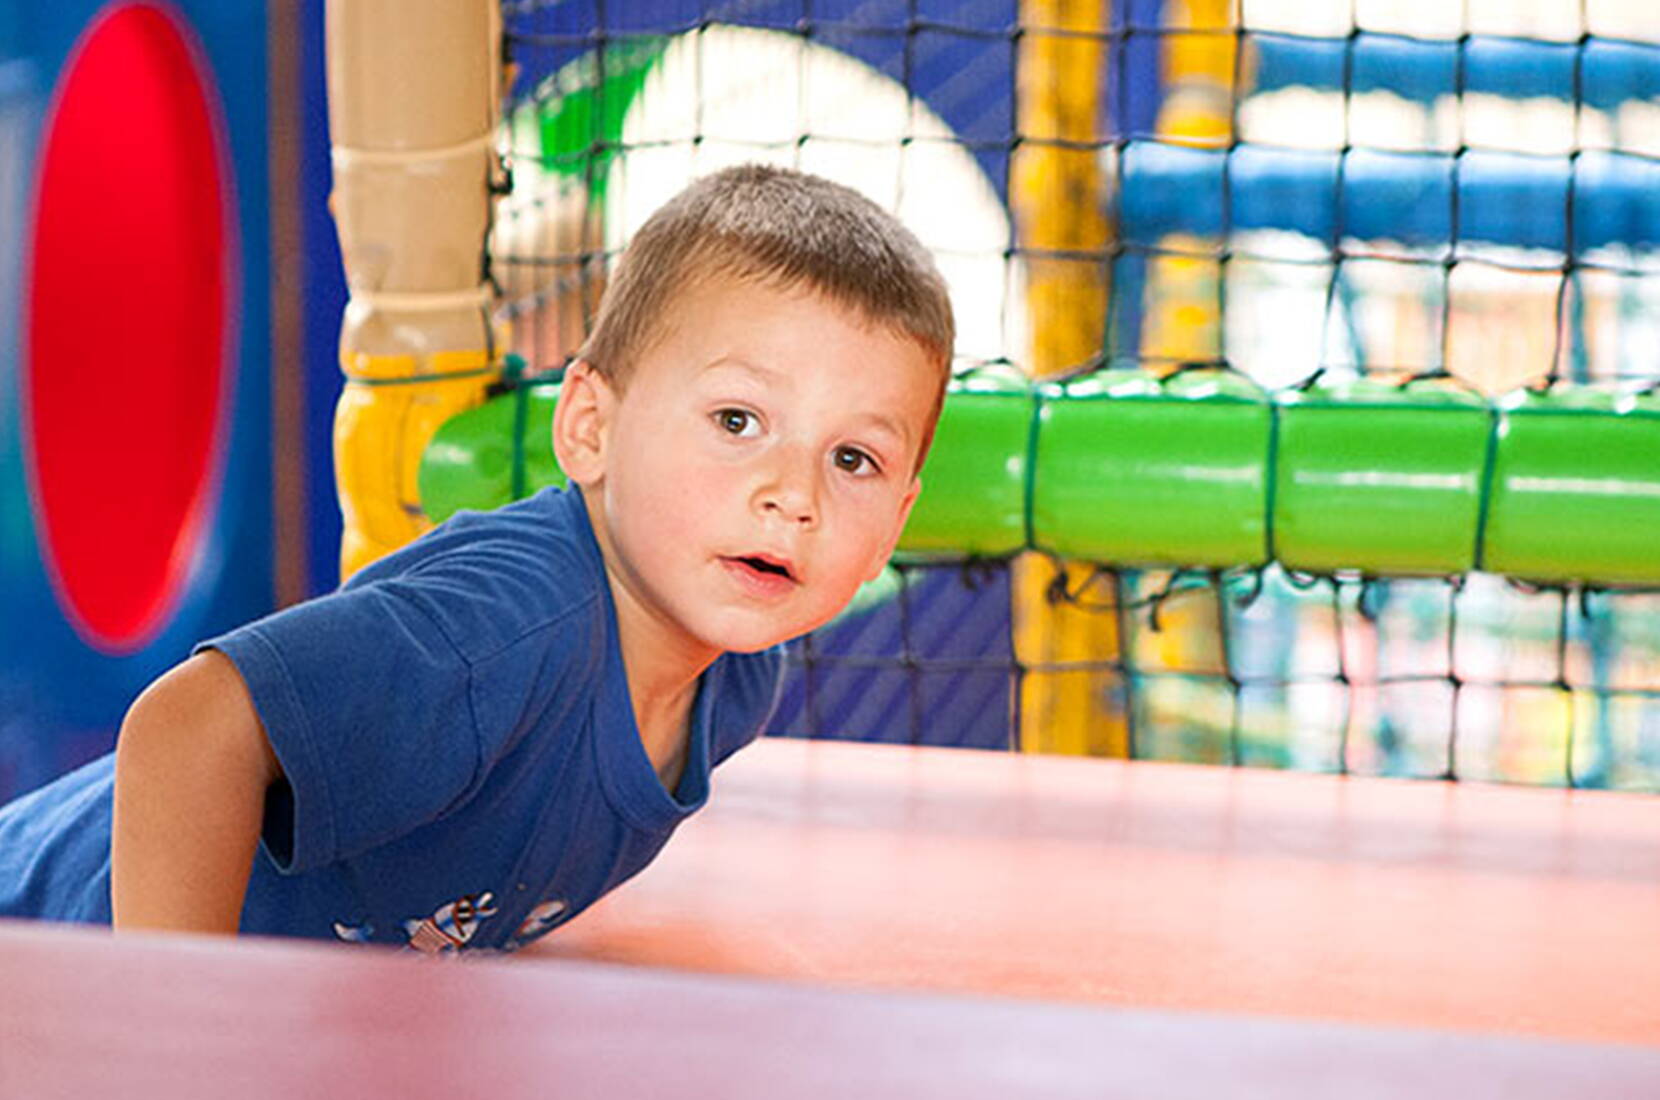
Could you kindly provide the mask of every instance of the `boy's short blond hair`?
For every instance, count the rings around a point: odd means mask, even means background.
[[[817,176],[779,167],[751,164],[726,169],[696,180],[648,218],[627,246],[607,287],[595,326],[579,354],[615,387],[625,388],[635,362],[661,335],[674,298],[688,287],[723,278],[758,282],[781,289],[807,287],[868,320],[915,340],[939,367],[940,387],[927,433],[930,438],[948,378],[954,340],[954,322],[947,286],[926,249],[896,218],[857,191]],[[918,461],[926,454],[929,439],[924,439]]]

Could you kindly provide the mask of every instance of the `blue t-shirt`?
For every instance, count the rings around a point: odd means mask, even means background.
[[[272,788],[240,924],[244,932],[404,944],[426,951],[516,948],[572,916],[647,865],[681,822],[706,802],[711,768],[757,736],[776,702],[780,653],[724,654],[702,675],[693,705],[684,775],[672,794],[662,786],[645,752],[633,717],[609,587],[580,493],[551,490],[493,512],[461,514],[404,549],[364,569],[340,590],[202,643],[229,656],[245,680],[287,780]],[[112,754],[0,809],[0,914],[108,922]]]

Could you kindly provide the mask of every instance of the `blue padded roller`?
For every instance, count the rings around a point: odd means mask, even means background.
[[[1352,51],[1349,87],[1355,93],[1385,91],[1422,104],[1459,93],[1459,46],[1458,42],[1418,40],[1394,35],[1360,32],[1351,40],[1256,33],[1248,37],[1255,91],[1272,91],[1293,87],[1340,92],[1344,85],[1345,52]],[[1566,101],[1573,100],[1575,55],[1582,49],[1579,43],[1556,43],[1472,35],[1463,49],[1463,91],[1521,99],[1545,97]],[[1585,41],[1580,62],[1580,99],[1585,105],[1605,111],[1629,100],[1660,98],[1660,45],[1594,38]]]
[[[1229,152],[1140,141],[1127,145],[1121,165],[1120,230],[1125,243],[1155,247],[1171,232],[1211,236],[1228,229],[1284,229],[1329,242],[1340,224],[1345,237],[1398,241],[1418,248],[1472,242],[1561,250],[1569,247],[1569,182],[1572,177],[1573,252],[1577,255],[1612,243],[1643,248],[1660,244],[1660,163],[1638,156],[1589,150],[1572,159],[1470,150],[1460,155],[1352,150],[1340,160],[1340,154],[1242,145]],[[1456,180],[1456,227],[1452,199]]]

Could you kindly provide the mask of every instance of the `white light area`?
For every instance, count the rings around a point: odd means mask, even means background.
[[[1542,155],[1568,155],[1575,147],[1660,156],[1660,103],[1643,100],[1625,101],[1612,113],[1547,97],[1517,99],[1483,93],[1439,97],[1431,104],[1412,101],[1386,91],[1358,92],[1348,98],[1348,131],[1344,130],[1344,97],[1340,91],[1290,87],[1249,95],[1238,106],[1239,133],[1242,141],[1291,148],[1337,150],[1347,142],[1361,148],[1407,152],[1451,152],[1458,147],[1461,130],[1464,142],[1474,149]]]
[[[1232,485],[1254,485],[1262,481],[1263,465],[1253,463],[1234,467],[1215,465],[1187,464],[1151,464],[1147,467],[1150,479],[1163,482],[1200,483]]]
[[[1651,157],[1660,157],[1660,103],[1652,100],[1628,100],[1620,104],[1612,119],[1602,112],[1586,111],[1582,123],[1581,143],[1587,147],[1621,150]]]
[[[1304,87],[1284,87],[1267,92],[1252,94],[1241,100],[1237,110],[1238,135],[1242,141],[1293,148],[1335,150],[1344,145],[1343,97],[1333,92]]]
[[[1328,333],[1323,321],[1331,266],[1262,262],[1236,257],[1227,267],[1227,307],[1224,313],[1224,347],[1229,362],[1270,391],[1297,383],[1314,372],[1322,363],[1322,340]]]
[[[1022,362],[1029,353],[1024,269],[1004,256],[1013,239],[1009,214],[971,154],[954,141],[947,125],[897,82],[848,55],[793,34],[748,28],[713,27],[676,38],[653,68],[625,117],[621,138],[626,152],[615,160],[607,191],[604,234],[607,249],[619,248],[655,209],[694,178],[736,163],[759,161],[810,170],[856,189],[894,213],[929,247],[950,287],[958,332],[956,354],[971,361],[1003,357]]]
[[[1652,43],[1660,43],[1660,5],[1651,0],[1585,0],[1585,17],[1586,29],[1594,34]]]
[[[1350,295],[1351,322],[1356,330],[1360,360],[1342,358],[1329,349],[1326,366],[1379,367],[1419,372],[1441,365],[1441,305],[1445,289],[1445,277],[1439,268],[1381,260],[1350,260],[1343,264],[1343,283]],[[1334,306],[1333,327],[1345,325],[1340,304]]]
[[[1243,0],[1243,21],[1246,28],[1323,36],[1343,36],[1356,26],[1369,31],[1407,35],[1415,38],[1451,40],[1464,33],[1523,37],[1562,42],[1576,41],[1583,29],[1595,35],[1645,42],[1660,42],[1660,5],[1651,0],[1354,0],[1352,24],[1349,4],[1308,0]]]
[[[1574,103],[1548,97],[1518,99],[1483,93],[1466,93],[1463,104],[1463,122],[1465,141],[1471,147],[1544,155],[1566,155],[1574,149],[1576,136],[1576,112]],[[1585,114],[1599,113],[1586,108]]]
[[[1295,231],[1280,229],[1252,229],[1235,231],[1231,237],[1231,250],[1252,260],[1321,262],[1330,259],[1331,249],[1329,243]]]
[[[1581,273],[1582,277],[1600,276],[1604,273],[1594,270],[1594,266],[1625,269],[1614,274],[1629,280],[1634,278],[1647,283],[1655,283],[1655,276],[1660,276],[1660,250],[1653,247],[1633,247],[1629,242],[1611,242],[1582,250],[1581,257],[1587,267]],[[1651,310],[1655,308],[1655,303],[1650,299],[1647,308]],[[1633,283],[1632,289],[1650,289]],[[1628,295],[1628,300],[1637,300]]]
[[[1574,41],[1581,33],[1581,0],[1463,0],[1467,7],[1467,29],[1474,34],[1512,36],[1563,42]]]
[[[1462,262],[1449,271],[1445,368],[1454,376],[1483,394],[1500,394],[1545,376],[1551,369],[1558,339],[1557,302],[1563,276],[1558,271],[1530,272],[1505,269],[1476,262]]]
[[[1589,375],[1594,378],[1660,378],[1660,278],[1623,275],[1612,272],[1587,270],[1580,273],[1579,286],[1584,295],[1587,365]]]
[[[1464,279],[1463,288],[1469,289],[1490,285],[1496,289],[1507,288],[1533,293],[1538,291],[1540,278],[1550,279],[1549,293],[1554,297],[1565,260],[1562,249],[1527,247],[1463,237],[1458,246],[1459,266],[1452,280]]]
[[[551,293],[560,274],[544,263],[557,256],[573,256],[598,242],[582,240],[582,217],[586,199],[579,181],[542,168],[539,105],[532,101],[521,104],[504,117],[499,145],[513,174],[513,191],[497,200],[491,232],[493,271],[502,286],[504,301],[514,302],[539,292]]]
[[[1242,24],[1250,30],[1273,30],[1299,34],[1337,37],[1348,34],[1353,27],[1348,4],[1329,2],[1310,2],[1306,0],[1242,0]]]
[[[1400,34],[1429,39],[1451,39],[1463,32],[1464,0],[1355,0],[1355,23],[1364,30]]]
[[[1467,30],[1466,9],[1480,0],[1355,0],[1355,22],[1360,28],[1370,31],[1399,34],[1428,39],[1454,39]],[[1527,8],[1541,3],[1556,4],[1562,0],[1514,0],[1515,8]]]
[[[1660,498],[1660,483],[1639,481],[1622,478],[1602,478],[1517,476],[1506,479],[1506,486],[1515,491],[1554,495]]]
[[[1298,485],[1333,488],[1373,488],[1448,491],[1466,491],[1475,488],[1474,476],[1465,474],[1434,474],[1360,470],[1336,472],[1299,470],[1294,473],[1294,480]]]
[[[1351,96],[1350,125],[1355,144],[1386,150],[1413,152],[1430,151],[1452,153],[1459,146],[1461,121],[1459,100],[1453,96],[1440,97],[1428,104],[1408,100],[1391,92],[1379,90]]]
[[[1492,262],[1475,261],[1459,263],[1448,276],[1449,290],[1457,307],[1460,297],[1509,299],[1525,295],[1554,303],[1562,276],[1560,270],[1547,270],[1552,256],[1560,260],[1560,254],[1547,250],[1493,245],[1484,247],[1484,257]],[[1521,268],[1535,268],[1541,270],[1516,270]]]
[[[1367,148],[1401,151],[1452,151],[1458,144],[1458,102],[1453,96],[1443,97],[1428,105],[1409,100],[1386,90],[1354,92],[1348,99],[1348,132],[1344,128],[1344,98],[1340,91],[1290,87],[1248,95],[1238,109],[1240,138],[1244,141],[1298,148],[1339,150],[1347,142]]]

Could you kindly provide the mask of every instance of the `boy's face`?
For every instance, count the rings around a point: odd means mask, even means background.
[[[822,625],[844,607],[862,583],[878,574],[891,553],[920,486],[914,472],[939,385],[938,369],[918,344],[805,290],[783,290],[722,280],[681,293],[659,340],[644,353],[619,394],[582,363],[565,384],[592,387],[598,445],[573,477],[582,485],[609,570],[619,611],[667,642],[714,651],[755,651]]]

